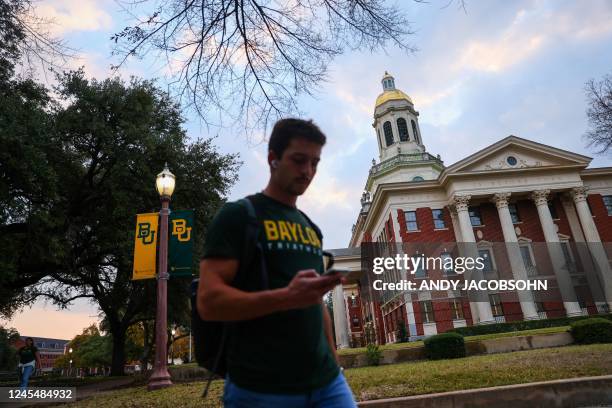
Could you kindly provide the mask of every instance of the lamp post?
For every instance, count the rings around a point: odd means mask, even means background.
[[[73,349],[71,348],[70,347],[68,351],[70,356],[69,365],[69,376],[71,373],[71,368],[73,360],[72,359],[72,355]]]
[[[167,339],[167,282],[169,276],[167,270],[168,248],[168,226],[169,204],[175,185],[175,177],[169,170],[166,163],[164,170],[156,176],[156,188],[160,196],[162,207],[160,212],[158,266],[157,287],[156,330],[156,342],[155,365],[154,370],[148,382],[147,390],[153,390],[167,387],[172,385],[169,373],[167,369],[167,353],[166,349]]]
[[[174,337],[176,333],[176,331],[177,330],[173,329],[171,331],[172,338],[171,347],[170,353],[171,351],[171,364],[174,365],[174,354],[173,350],[174,344]]]

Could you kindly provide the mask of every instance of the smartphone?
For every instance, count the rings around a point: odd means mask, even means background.
[[[339,273],[345,276],[351,272],[352,271],[348,268],[337,267],[333,267],[331,268],[326,270],[322,276],[330,275],[332,274]]]

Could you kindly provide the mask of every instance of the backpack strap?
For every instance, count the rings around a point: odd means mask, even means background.
[[[322,244],[322,240],[323,236],[322,233],[320,229],[303,211],[298,209],[302,215],[308,222],[313,229],[314,229],[318,237]]]
[[[244,198],[237,201],[238,203],[247,209],[248,221],[246,228],[244,253],[244,262],[242,262],[238,272],[242,271],[243,279],[246,273],[245,269],[251,266],[256,255],[259,259],[260,279],[261,289],[265,290],[269,288],[269,282],[266,264],[262,245],[258,238],[260,226],[258,215],[250,195]]]

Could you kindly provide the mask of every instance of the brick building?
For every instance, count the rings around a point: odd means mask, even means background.
[[[66,346],[69,342],[69,340],[47,338],[28,336],[21,336],[13,345],[17,350],[25,345],[25,339],[28,337],[32,337],[35,346],[38,348],[42,366],[41,368],[43,372],[53,371],[55,360],[67,352]]]
[[[515,136],[509,136],[449,166],[445,166],[440,157],[428,153],[420,132],[417,112],[410,97],[395,87],[394,77],[386,73],[382,80],[383,91],[376,100],[373,125],[379,146],[379,161],[373,161],[361,200],[362,207],[352,230],[349,248],[336,251],[336,265],[355,269],[349,283],[333,290],[334,316],[337,344],[342,347],[374,341],[380,344],[396,341],[400,323],[404,324],[411,339],[443,332],[456,327],[476,324],[590,314],[608,312],[612,303],[612,168],[588,168],[591,158]],[[461,250],[459,242],[485,260],[484,276],[507,279],[532,279],[543,276],[553,283],[552,295],[543,299],[530,292],[489,291],[476,301],[470,300],[462,291],[395,291],[373,296],[369,274],[361,272],[360,249],[364,243],[382,243],[400,248],[404,251],[454,259]],[[453,271],[431,268],[412,275],[395,275],[408,280],[449,276]]]

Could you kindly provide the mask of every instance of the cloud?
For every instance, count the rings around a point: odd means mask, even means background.
[[[470,69],[488,72],[498,72],[503,71],[514,65],[521,63],[536,55],[547,47],[562,45],[568,42],[593,40],[612,33],[612,9],[608,3],[592,1],[587,4],[591,7],[584,7],[584,3],[575,4],[570,7],[560,7],[556,9],[549,9],[550,3],[542,1],[533,3],[537,6],[529,9],[521,9],[516,12],[508,27],[499,33],[487,33],[487,38],[470,40],[463,48],[453,67],[456,70]],[[556,6],[561,3],[551,3]]]
[[[50,0],[36,4],[36,12],[37,16],[51,21],[55,24],[48,25],[52,34],[58,35],[73,31],[95,31],[103,29],[109,29],[112,25],[112,16],[105,10],[101,7],[112,3],[107,1],[87,0]]]

